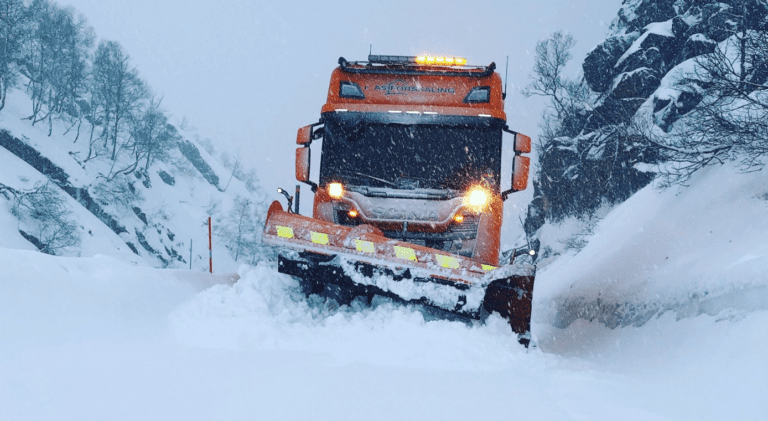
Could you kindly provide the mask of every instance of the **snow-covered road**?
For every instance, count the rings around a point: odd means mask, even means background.
[[[670,312],[639,327],[612,329],[579,320],[562,330],[540,322],[533,327],[541,347],[529,353],[519,346],[500,318],[491,318],[486,325],[469,326],[456,322],[426,320],[420,311],[378,299],[372,309],[331,309],[318,302],[308,302],[298,297],[294,281],[265,267],[243,268],[237,284],[209,287],[200,275],[135,267],[111,258],[59,258],[28,251],[2,249],[0,263],[4,269],[0,292],[0,419],[16,420],[287,419],[601,419],[765,419],[768,409],[764,398],[768,389],[768,364],[765,359],[768,342],[768,310],[678,319]]]

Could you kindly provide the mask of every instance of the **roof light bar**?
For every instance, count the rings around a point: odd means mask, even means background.
[[[412,56],[400,56],[378,55],[369,55],[367,60],[371,63],[390,64],[400,64],[415,63],[416,57]]]
[[[377,55],[369,55],[367,60],[371,63],[386,64],[410,64],[429,65],[452,66],[463,66],[467,64],[467,58],[443,56],[431,56],[427,55],[413,56],[399,56]]]

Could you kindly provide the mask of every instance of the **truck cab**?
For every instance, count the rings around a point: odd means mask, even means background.
[[[494,70],[496,66],[466,66],[463,58],[445,57],[369,56],[368,62],[349,62],[342,57],[332,74],[326,103],[322,106],[320,122],[300,129],[297,137],[296,170],[297,179],[310,185],[314,191],[313,218],[335,224],[350,227],[365,225],[374,227],[385,237],[466,257],[490,266],[498,265],[503,203],[509,193],[526,188],[530,159],[520,154],[530,152],[530,138],[507,129],[501,78]],[[318,181],[309,180],[311,142],[323,138]],[[502,163],[502,135],[505,130],[513,135],[515,156],[512,163]],[[502,192],[501,170],[504,164],[513,166],[511,189]]]

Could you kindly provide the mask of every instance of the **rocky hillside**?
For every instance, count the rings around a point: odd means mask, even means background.
[[[612,124],[627,122],[647,99],[652,98],[657,125],[667,130],[678,118],[691,110],[701,99],[701,94],[688,89],[679,89],[672,93],[668,91],[655,93],[660,87],[663,79],[674,68],[687,60],[713,52],[717,45],[734,34],[747,30],[759,30],[768,14],[768,3],[763,0],[733,0],[725,2],[709,1],[662,0],[656,1],[626,0],[611,27],[612,35],[588,54],[583,63],[584,78],[591,89],[602,96],[590,115],[583,131],[590,132]]]
[[[687,0],[625,0],[612,24],[607,39],[588,53],[582,63],[583,79],[566,86],[564,97],[557,99],[567,105],[545,119],[550,129],[542,137],[539,174],[534,183],[536,191],[526,224],[528,234],[532,236],[547,219],[557,220],[570,216],[592,216],[602,205],[620,203],[658,176],[649,170],[668,161],[667,152],[658,140],[664,138],[681,118],[695,110],[708,94],[712,83],[702,80],[690,81],[693,65],[709,57],[727,41],[749,39],[752,33],[768,34],[768,3],[764,0],[695,1]],[[768,58],[758,48],[749,54],[741,54],[749,63],[742,67],[742,79],[754,86],[763,86],[768,78]],[[690,168],[700,168],[697,163]]]

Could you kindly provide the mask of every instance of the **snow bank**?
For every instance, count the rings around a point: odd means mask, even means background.
[[[0,265],[3,269],[0,284],[0,336],[7,344],[36,346],[41,345],[56,345],[103,337],[123,338],[141,332],[142,336],[149,331],[162,331],[166,323],[161,322],[172,309],[213,283],[227,281],[216,277],[186,274],[182,271],[157,270],[145,267],[135,266],[107,256],[96,256],[92,258],[69,258],[49,256],[38,252],[0,248]]]
[[[732,164],[704,169],[692,179],[690,187],[681,187],[658,191],[651,184],[614,209],[597,225],[588,245],[576,255],[566,256],[539,272],[534,295],[552,298],[551,302],[534,304],[534,309],[539,308],[543,319],[558,318],[555,323],[563,327],[577,318],[600,320],[610,326],[643,323],[653,316],[668,310],[674,311],[681,317],[706,313],[714,315],[725,309],[748,311],[768,308],[768,242],[764,240],[768,227],[768,173],[764,171],[743,174],[736,171]]]
[[[545,324],[534,325],[541,348],[526,353],[501,319],[493,316],[484,326],[430,319],[414,307],[404,307],[376,298],[372,308],[338,308],[319,300],[303,301],[294,280],[265,267],[240,268],[241,279],[232,286],[226,277],[215,279],[201,273],[152,269],[125,264],[109,257],[63,258],[27,251],[0,249],[0,377],[0,418],[17,420],[254,419],[428,419],[457,420],[510,417],[539,419],[644,420],[695,419],[764,419],[768,411],[762,399],[768,384],[768,369],[761,351],[768,346],[768,311],[759,310],[734,318],[702,315],[677,321],[669,314],[641,327],[610,330],[597,323],[576,322],[564,330]]]

